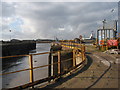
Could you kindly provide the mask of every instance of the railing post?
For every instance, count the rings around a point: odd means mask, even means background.
[[[60,58],[60,51],[58,51],[58,74],[60,74],[60,63],[61,65]]]
[[[74,45],[74,49],[75,47],[75,41],[73,45]]]
[[[103,52],[104,47],[102,44],[102,50]]]
[[[73,48],[73,68],[76,64],[76,61],[75,50]]]
[[[71,47],[73,50],[73,43],[71,41]]]
[[[85,45],[83,45],[83,59],[84,61],[86,57],[85,56]]]
[[[70,49],[71,47],[71,41],[70,43]]]
[[[108,45],[106,43],[106,50],[108,50]]]
[[[81,49],[82,57],[82,62],[84,59],[84,47],[85,46],[81,45]]]
[[[69,42],[69,49],[70,47],[70,40]]]
[[[71,42],[69,41],[70,49],[71,47]]]
[[[29,55],[29,62],[30,74],[30,83],[33,83],[34,82],[33,71],[33,64],[32,55]],[[33,87],[32,86],[32,88],[33,88]]]

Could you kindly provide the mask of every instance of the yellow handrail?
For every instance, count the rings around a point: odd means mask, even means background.
[[[76,55],[75,50],[80,50],[81,52],[82,61],[85,61],[85,57],[86,59],[85,54],[85,45],[76,43],[68,42],[61,42],[61,46],[73,49],[73,58],[70,58],[63,61],[61,61],[61,55],[60,57],[61,51],[55,51],[53,52],[58,54],[58,62],[50,64],[40,66],[36,67],[33,67],[33,55],[38,55],[49,54],[50,52],[37,53],[33,54],[25,55],[18,55],[10,56],[0,57],[0,58],[4,58],[2,59],[6,58],[17,57],[24,56],[28,56],[29,58],[29,68],[20,70],[17,71],[4,73],[0,74],[0,75],[4,75],[9,74],[20,72],[30,70],[30,83],[33,83],[34,81],[34,74],[33,69],[35,69],[45,67],[56,64],[58,64],[58,74],[61,74],[60,67],[61,69],[61,64],[60,66],[61,62],[66,62],[72,60],[73,60],[73,67],[77,66],[76,65],[76,59],[75,61]],[[65,50],[63,51],[67,51],[69,50]]]

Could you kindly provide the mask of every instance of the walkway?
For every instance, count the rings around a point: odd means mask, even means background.
[[[120,57],[120,55],[109,55],[105,53],[98,51],[93,46],[89,46],[88,44],[87,49],[87,64],[82,69],[78,69],[78,70],[74,72],[69,76],[61,78],[60,80],[55,83],[49,84],[51,85],[46,86],[46,88],[118,88],[119,85],[118,84],[118,80],[120,80],[120,77],[118,77],[118,72],[119,70],[120,72],[120,68],[118,71],[118,62],[120,64],[118,61],[119,61]]]

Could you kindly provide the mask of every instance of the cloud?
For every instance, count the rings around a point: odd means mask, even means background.
[[[4,0],[4,2],[118,2],[120,0]]]
[[[100,2],[102,3],[94,2],[95,3],[89,2],[66,2],[58,2],[60,3],[54,2],[29,2],[31,3],[25,2],[18,3],[16,2],[12,3],[4,2],[2,5],[3,9],[2,7],[3,14],[2,18],[4,22],[3,21],[3,26],[2,30],[6,38],[8,37],[6,36],[4,31],[11,27],[11,23],[15,23],[17,19],[22,21],[23,22],[19,24],[19,29],[17,26],[15,29],[13,33],[13,38],[24,39],[32,39],[45,38],[49,38],[53,39],[55,35],[56,36],[61,39],[74,39],[75,37],[79,37],[79,35],[87,34],[85,35],[88,36],[89,36],[92,30],[96,32],[97,28],[102,25],[102,20],[106,18],[107,20],[112,19],[110,20],[117,19],[117,12],[118,14],[117,7],[117,3],[113,2]],[[114,8],[115,9],[114,13],[109,12]],[[65,27],[64,28],[64,30],[60,30],[61,26]],[[11,20],[6,20],[9,19]]]

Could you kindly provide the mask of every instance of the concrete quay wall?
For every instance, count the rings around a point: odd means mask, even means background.
[[[25,54],[29,52],[31,50],[36,49],[36,43],[34,42],[20,42],[18,43],[5,43],[1,45],[2,47],[2,56],[9,56],[16,55]]]

